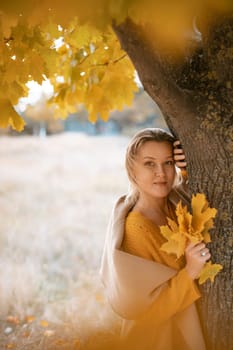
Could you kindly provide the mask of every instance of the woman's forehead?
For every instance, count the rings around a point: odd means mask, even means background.
[[[152,154],[153,155],[159,154],[163,155],[165,154],[169,155],[173,155],[173,149],[172,144],[171,144],[168,142],[162,142],[152,141],[148,141],[141,145],[138,150],[138,155]]]

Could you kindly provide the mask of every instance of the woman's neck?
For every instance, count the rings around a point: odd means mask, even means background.
[[[167,220],[166,220],[169,215],[168,197],[162,198],[153,198],[149,197],[139,196],[139,198],[133,210],[139,212],[153,221],[158,225],[161,225],[166,224]]]

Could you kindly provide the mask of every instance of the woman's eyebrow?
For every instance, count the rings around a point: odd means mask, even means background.
[[[143,159],[158,159],[156,157],[150,156],[144,156]],[[165,157],[166,159],[171,158],[173,158],[173,155],[168,155],[170,156]]]

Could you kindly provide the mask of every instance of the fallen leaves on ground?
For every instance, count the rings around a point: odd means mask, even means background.
[[[73,324],[56,324],[34,316],[27,316],[21,319],[15,315],[11,315],[0,321],[0,349],[2,350],[7,349],[22,350],[74,350],[110,350],[108,349],[116,350],[120,349],[119,345],[118,328],[111,331],[94,331],[89,334],[86,339],[81,341],[80,335],[78,330],[78,326],[74,326]],[[12,329],[9,334],[5,334],[4,332],[7,327]],[[11,323],[11,327],[7,326]]]

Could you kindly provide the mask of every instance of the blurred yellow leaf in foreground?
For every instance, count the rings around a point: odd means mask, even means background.
[[[2,115],[1,113],[0,123],[0,127],[5,128],[9,126],[11,126],[14,130],[21,131],[24,129],[25,122],[24,121],[17,113],[14,109],[11,103],[8,99],[0,99],[0,108]]]

